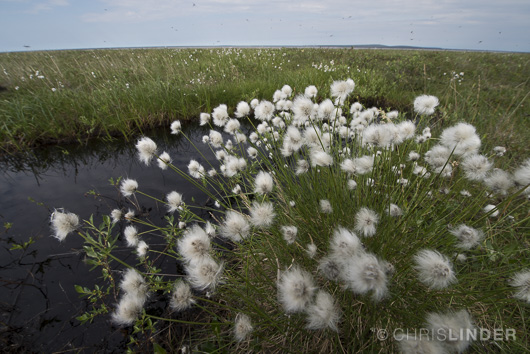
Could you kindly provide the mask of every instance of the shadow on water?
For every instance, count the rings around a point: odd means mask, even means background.
[[[85,145],[74,144],[42,149],[29,155],[4,157],[0,164],[2,173],[0,177],[0,220],[1,224],[0,261],[0,347],[9,352],[50,352],[74,350],[106,352],[123,352],[128,340],[125,330],[112,326],[109,315],[96,317],[93,323],[82,325],[76,320],[89,306],[86,300],[80,299],[74,288],[76,284],[91,288],[98,280],[99,270],[90,271],[84,260],[81,237],[71,234],[61,243],[51,236],[49,217],[54,208],[62,208],[79,215],[81,219],[87,219],[93,214],[96,221],[118,206],[126,210],[130,205],[120,196],[117,188],[109,184],[109,178],[129,177],[137,180],[142,191],[162,199],[172,190],[182,193],[186,202],[202,205],[208,203],[207,198],[190,183],[171,170],[161,170],[156,163],[146,166],[138,161],[133,142],[104,143],[93,141]],[[214,157],[209,148],[200,139],[209,132],[194,125],[193,129],[184,126],[184,132],[191,140],[169,134],[168,129],[152,131],[145,134],[157,142],[160,151],[167,151],[173,159],[173,164],[185,171],[191,158],[207,166],[203,156],[197,152],[193,144],[209,159]],[[140,200],[151,222],[162,224],[166,210],[164,206],[150,200]],[[123,246],[119,251],[132,264],[136,264],[136,255]],[[177,274],[178,264],[167,262],[163,266],[169,272]],[[34,244],[26,244],[31,237]],[[125,226],[119,225],[118,232]]]

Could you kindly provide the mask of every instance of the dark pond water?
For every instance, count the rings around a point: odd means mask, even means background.
[[[206,198],[187,181],[171,170],[161,170],[154,162],[148,167],[138,161],[133,141],[108,143],[94,142],[84,145],[76,144],[42,149],[30,157],[20,158],[9,157],[0,162],[0,224],[0,347],[9,352],[50,352],[67,351],[75,348],[88,352],[121,352],[126,348],[127,338],[125,332],[109,323],[110,316],[100,316],[91,324],[81,325],[75,318],[83,313],[87,307],[87,301],[80,298],[74,289],[74,285],[93,286],[100,274],[99,270],[89,271],[90,267],[85,264],[80,236],[70,234],[62,244],[51,236],[49,217],[54,208],[64,208],[86,220],[92,213],[97,220],[118,206],[119,193],[109,182],[109,178],[128,177],[137,180],[142,191],[162,199],[168,192],[175,190],[183,194],[186,202],[196,199],[196,204],[206,204]],[[180,136],[173,136],[166,130],[145,133],[158,143],[159,148],[167,151],[173,159],[173,164],[184,170],[192,157],[207,166],[204,160],[188,140]],[[208,131],[199,129],[195,126],[193,130],[185,129],[185,133],[208,158],[212,156],[209,148],[200,141]],[[148,209],[150,219],[162,225],[165,208],[144,198],[140,203]],[[14,243],[28,242],[31,236],[36,241],[25,250],[10,250]],[[93,189],[105,197],[96,197],[87,192]],[[12,227],[5,233],[3,223],[12,223]],[[133,264],[135,255],[130,255]]]

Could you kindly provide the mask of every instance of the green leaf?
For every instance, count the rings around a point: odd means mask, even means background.
[[[155,354],[166,354],[166,350],[158,344],[157,343],[153,343],[153,350]]]

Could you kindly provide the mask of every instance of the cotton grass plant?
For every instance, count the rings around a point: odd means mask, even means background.
[[[171,164],[171,157],[159,152],[155,141],[143,136],[136,145],[140,160],[157,168],[153,161],[162,161],[161,167],[185,177],[214,202],[200,207],[209,217],[200,216],[179,191],[168,191],[166,195],[148,196],[132,178],[117,184],[125,201],[139,213],[143,198],[150,198],[167,207],[166,225],[156,225],[134,212],[122,219],[115,211],[98,229],[90,219],[82,229],[70,222],[75,219],[57,210],[52,219],[56,236],[60,240],[74,230],[86,239],[85,249],[93,264],[103,268],[106,293],[114,297],[114,303],[101,295],[98,301],[115,326],[131,327],[131,350],[153,341],[172,351],[188,346],[195,350],[287,352],[355,352],[372,351],[416,353],[423,349],[434,353],[516,351],[528,350],[529,248],[528,160],[506,171],[501,156],[481,149],[482,141],[473,125],[462,122],[431,133],[431,117],[440,102],[435,96],[421,95],[414,102],[414,116],[363,105],[353,100],[354,80],[332,81],[328,97],[319,97],[315,86],[298,92],[285,85],[271,99],[237,103],[233,119],[226,104],[200,115],[201,124],[211,129],[202,139],[212,150],[202,163],[192,160],[184,171]],[[432,335],[442,329],[456,332],[474,328],[515,330],[515,337],[505,341],[435,338],[430,340],[412,335],[380,338],[380,330],[425,329]],[[133,261],[121,261],[116,251],[125,247],[138,247],[139,242],[145,243]],[[171,125],[172,133],[188,140],[178,121]],[[114,226],[119,223],[126,225],[122,234]],[[80,292],[93,296],[88,289]]]

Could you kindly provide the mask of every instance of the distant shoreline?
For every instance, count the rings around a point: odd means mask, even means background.
[[[349,49],[360,50],[364,49],[383,50],[408,50],[431,51],[471,52],[494,53],[513,53],[526,54],[530,52],[524,51],[481,50],[479,49],[460,49],[433,47],[420,47],[401,45],[391,46],[376,44],[369,44],[365,45],[219,45],[211,46],[199,45],[195,46],[191,45],[175,46],[149,46],[127,47],[106,47],[84,48],[50,49],[39,49],[33,50],[29,48],[25,50],[9,51],[1,51],[0,53],[40,52],[54,51],[97,50],[115,50],[138,49],[217,49],[230,48],[253,49],[279,49],[283,48],[296,49]]]

